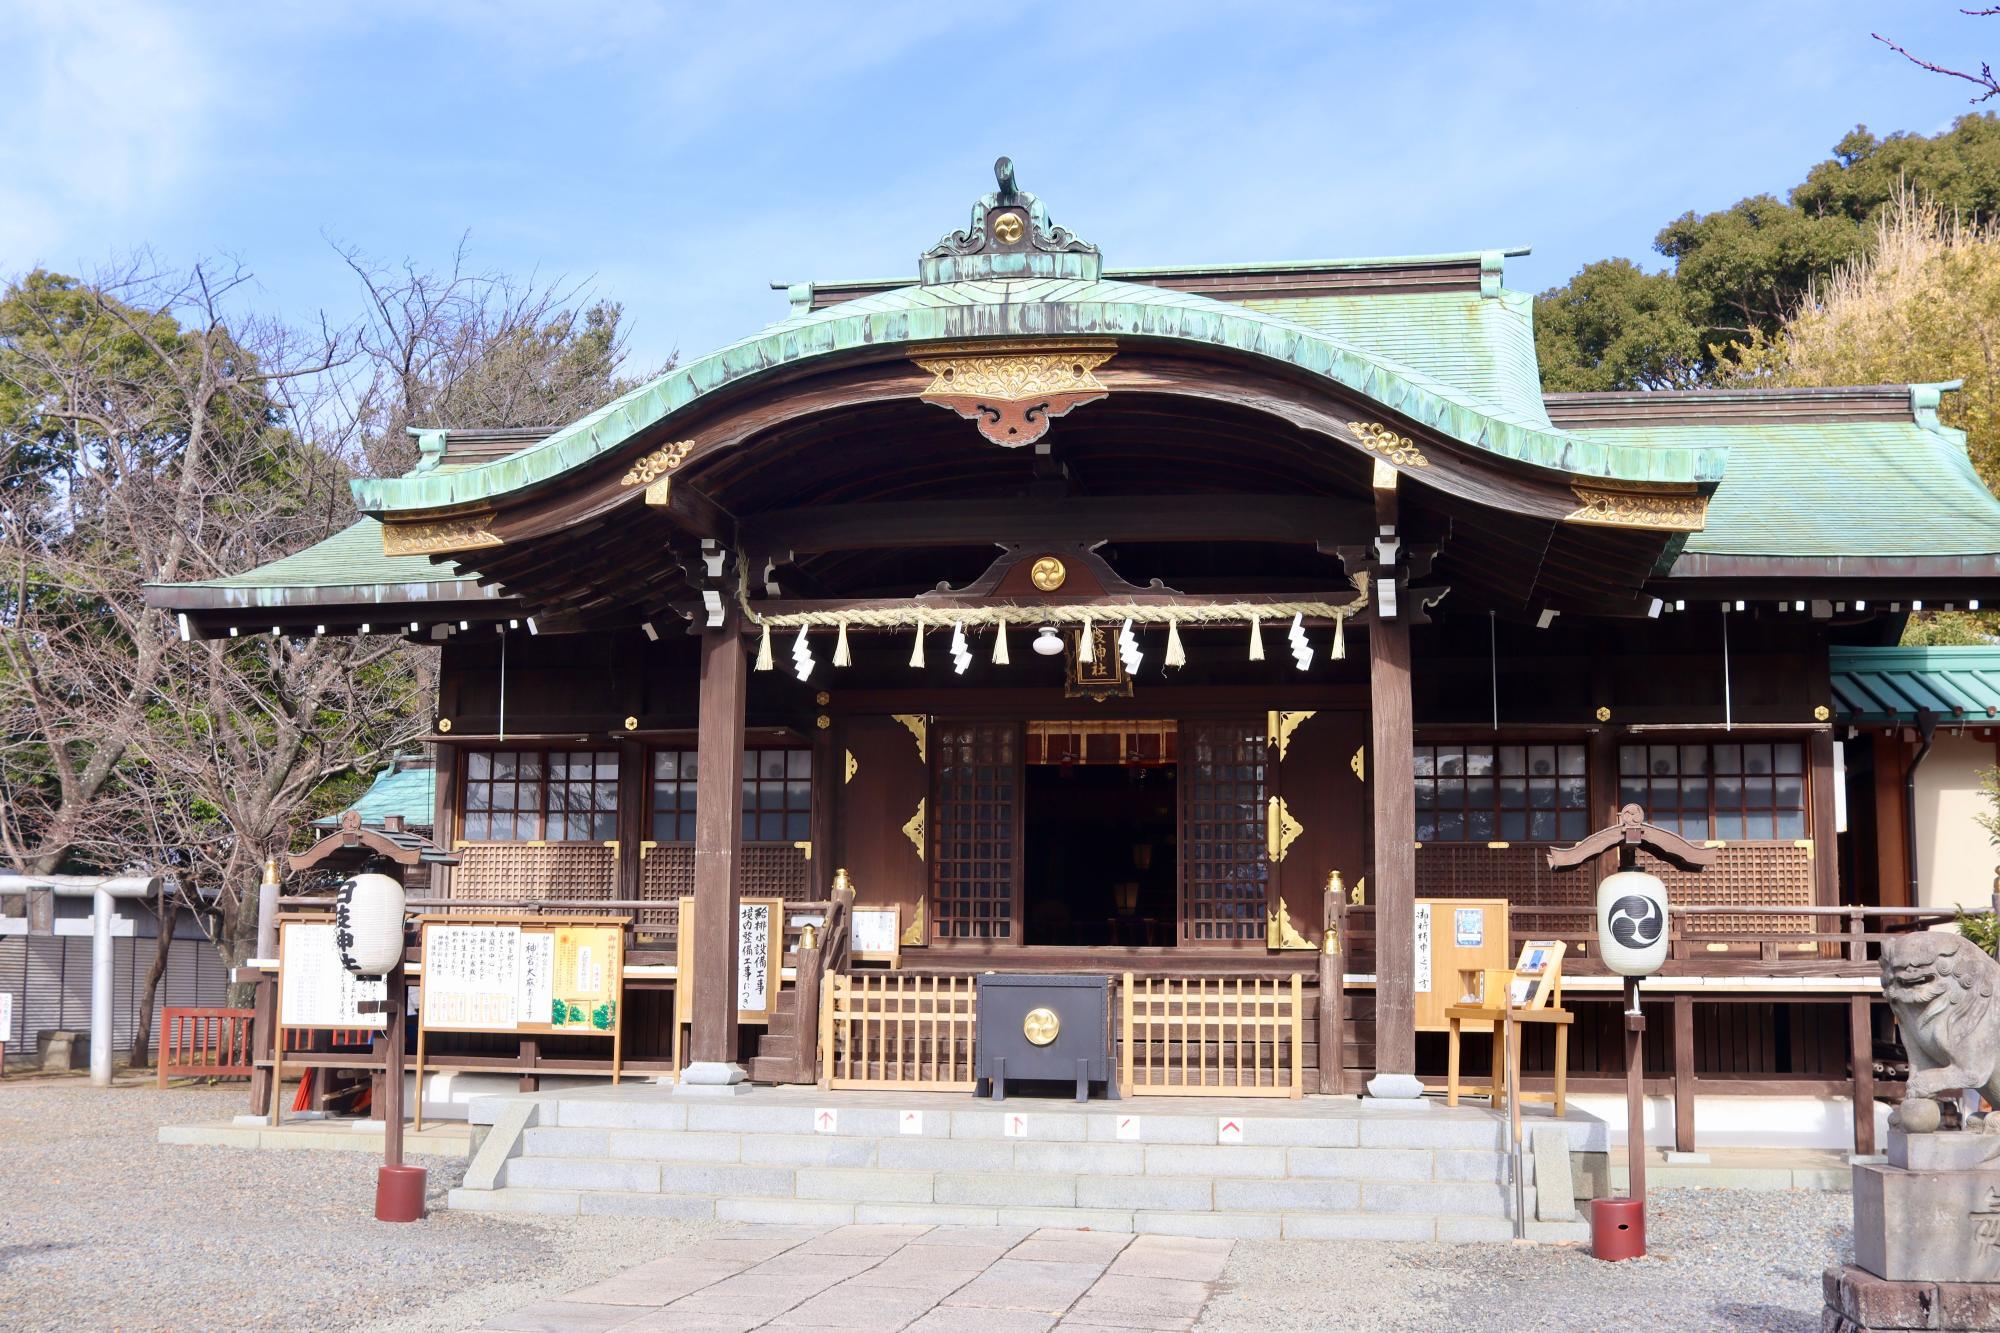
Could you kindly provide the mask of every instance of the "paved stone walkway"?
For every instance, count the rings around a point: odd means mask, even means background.
[[[701,1242],[689,1250],[488,1322],[484,1329],[544,1333],[659,1330],[742,1333],[761,1328],[904,1329],[914,1333],[1043,1333],[1047,1330],[1189,1330],[1201,1313],[1232,1249],[1229,1241],[1074,1230],[900,1225],[852,1225],[830,1230],[772,1226],[751,1228]]]

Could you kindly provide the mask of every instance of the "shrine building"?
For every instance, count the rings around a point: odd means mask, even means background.
[[[1506,287],[1506,252],[1118,270],[1021,187],[1003,161],[997,185],[902,278],[795,283],[781,319],[570,422],[523,430],[421,429],[411,472],[352,483],[359,520],[323,543],[239,576],[148,589],[190,637],[393,633],[439,653],[431,910],[600,912],[625,918],[624,1070],[838,1087],[968,1087],[969,984],[983,973],[1105,974],[1122,988],[1253,986],[1292,1026],[1255,1070],[1199,1038],[1173,1055],[1184,1083],[1391,1095],[1442,1078],[1445,1046],[1429,964],[1457,900],[1504,906],[1504,945],[1565,940],[1571,1090],[1621,1087],[1617,985],[1594,955],[1594,870],[1562,875],[1546,858],[1639,804],[1650,821],[1719,853],[1704,872],[1659,867],[1677,906],[1670,963],[1647,987],[1649,1067],[1690,1122],[1697,1093],[1852,1099],[1855,1143],[1872,1143],[1878,1043],[1892,1047],[1867,934],[1923,922],[1846,910],[1917,907],[1901,804],[1912,760],[1939,735],[1990,745],[1996,714],[1937,681],[1871,711],[1869,652],[1896,644],[1911,613],[2000,598],[2000,507],[1938,411],[1955,384],[1700,392],[1543,394],[1527,294]],[[433,1039],[432,1061],[528,1077],[596,1070],[607,1055],[583,1037]],[[766,1015],[745,1020],[737,1002],[738,902],[780,900],[786,959]],[[1532,1033],[1528,1086],[1553,1074],[1549,1033]]]

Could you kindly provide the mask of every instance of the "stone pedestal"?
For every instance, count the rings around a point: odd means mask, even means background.
[[[1891,1128],[1886,1161],[1853,1166],[1854,1263],[1825,1271],[1822,1333],[1847,1333],[1851,1330],[2000,1330],[2000,1135],[1962,1130],[1912,1133],[1899,1126]]]
[[[1851,1264],[1828,1268],[1823,1275],[1824,1308],[1821,1327],[1823,1333],[1872,1333],[1877,1330],[2000,1330],[2000,1283],[1970,1282],[1901,1282],[1884,1279]]]

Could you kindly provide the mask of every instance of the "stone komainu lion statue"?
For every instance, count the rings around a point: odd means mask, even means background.
[[[1911,1066],[1907,1097],[1932,1099],[1965,1088],[1978,1089],[1991,1104],[2000,1105],[2000,981],[2000,963],[1959,934],[1925,931],[1897,937],[1884,944],[1881,961],[1883,992],[1899,1024]]]

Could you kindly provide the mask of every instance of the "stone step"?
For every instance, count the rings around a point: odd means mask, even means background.
[[[1365,1239],[1502,1243],[1513,1239],[1513,1223],[1501,1214],[1393,1213],[1370,1211],[1263,1211],[1215,1212],[1136,1208],[1064,1208],[1015,1204],[986,1205],[711,1195],[648,1195],[512,1186],[492,1191],[453,1189],[446,1200],[451,1209],[498,1212],[643,1214],[767,1223],[830,1226],[852,1223],[895,1223],[936,1225],[1085,1227],[1114,1232],[1224,1238]],[[1527,1239],[1543,1242],[1582,1242],[1590,1238],[1587,1221],[1527,1223]]]
[[[1330,1116],[1258,1115],[1254,1107],[1242,1112],[1242,1144],[1243,1148],[1404,1149],[1424,1151],[1499,1152],[1504,1146],[1505,1125],[1500,1120],[1420,1113]],[[926,1109],[919,1134],[904,1134],[899,1109],[874,1106],[842,1106],[836,1093],[826,1103],[837,1110],[836,1127],[822,1137],[895,1139],[902,1138],[1079,1143],[1117,1143],[1119,1115],[1051,1110],[1048,1102],[1029,1102],[1018,1113],[1003,1103],[951,1110]],[[742,1134],[815,1135],[815,1106],[755,1104],[755,1099],[706,1103],[677,1101],[664,1095],[646,1099],[626,1097],[557,1097],[540,1103],[538,1124],[560,1127]],[[1129,1099],[1130,1117],[1138,1120],[1136,1144],[1220,1147],[1222,1117],[1148,1112],[1145,1099]],[[1602,1121],[1537,1121],[1535,1129],[1552,1125],[1569,1135],[1573,1151],[1605,1151],[1606,1141]],[[1022,1117],[1021,1134],[1007,1133],[1008,1118]],[[482,1117],[475,1105],[474,1122],[490,1123],[491,1114]]]
[[[1505,1154],[1477,1149],[1345,1148],[1029,1141],[906,1136],[887,1137],[823,1134],[780,1134],[579,1128],[561,1125],[530,1127],[522,1132],[522,1155],[535,1159],[593,1158],[751,1164],[782,1167],[834,1167],[896,1170],[1049,1173],[1124,1179],[1166,1176],[1501,1185],[1510,1178]],[[1533,1155],[1523,1154],[1526,1179],[1533,1180]]]
[[[923,1170],[866,1165],[793,1167],[733,1161],[525,1155],[507,1162],[498,1179],[503,1187],[537,1190],[709,1195],[750,1198],[995,1207],[1208,1212],[1364,1212],[1389,1215],[1444,1214],[1507,1216],[1512,1206],[1512,1188],[1498,1183],[1436,1179],[1310,1178],[1145,1172],[1137,1174],[979,1169]],[[1536,1193],[1530,1184],[1523,1190],[1532,1216]]]

